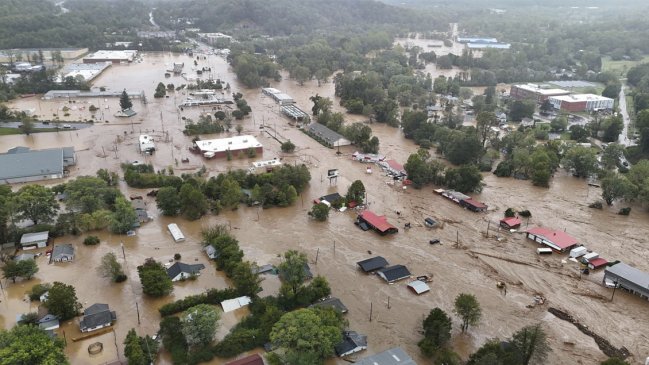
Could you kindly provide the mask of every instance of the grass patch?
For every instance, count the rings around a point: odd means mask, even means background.
[[[14,128],[0,127],[0,135],[15,135],[24,134],[21,128]],[[58,130],[56,128],[39,128],[34,130],[33,129],[32,134],[36,133],[55,132]],[[59,129],[60,132],[62,130],[60,129]]]
[[[629,60],[621,60],[617,61],[611,60],[610,56],[605,56],[607,57],[602,57],[602,71],[607,72],[611,72],[621,77],[622,78],[626,77],[626,74],[629,69],[634,66],[641,63],[645,63],[649,62],[649,56],[645,56],[640,60],[635,61]]]

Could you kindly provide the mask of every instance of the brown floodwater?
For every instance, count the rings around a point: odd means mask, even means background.
[[[254,112],[242,122],[245,133],[255,135],[264,146],[264,159],[283,156],[285,163],[305,163],[311,168],[312,182],[293,207],[264,209],[241,206],[238,210],[193,221],[159,216],[152,198],[144,197],[155,220],[143,225],[134,238],[98,233],[102,243],[92,248],[81,245],[82,237],[61,237],[54,243],[74,243],[78,253],[73,263],[48,265],[44,257],[38,259],[40,271],[32,281],[12,283],[5,280],[0,305],[0,326],[13,327],[16,315],[36,309],[36,303],[26,302],[24,293],[35,283],[61,281],[73,284],[84,307],[97,302],[109,304],[117,313],[115,332],[77,342],[70,339],[78,334],[78,318],[63,325],[67,342],[66,352],[73,364],[101,364],[124,358],[122,342],[128,330],[134,327],[140,335],[156,333],[160,319],[157,309],[163,304],[211,288],[226,288],[229,281],[211,266],[199,245],[201,229],[217,223],[230,226],[248,260],[279,265],[281,253],[289,249],[300,249],[308,255],[313,273],[328,278],[334,296],[341,298],[350,311],[346,317],[352,329],[369,335],[367,355],[400,345],[419,363],[425,363],[417,348],[423,317],[435,306],[451,313],[455,296],[463,292],[476,294],[484,312],[480,324],[461,335],[454,315],[453,347],[464,359],[489,338],[505,338],[524,325],[543,323],[553,349],[546,363],[595,364],[606,358],[592,339],[547,312],[548,305],[565,310],[618,347],[627,346],[636,364],[649,355],[647,302],[619,290],[611,303],[610,290],[601,286],[601,272],[580,278],[575,264],[558,255],[540,257],[535,254],[536,246],[521,235],[494,230],[507,207],[530,210],[534,216],[524,226],[546,226],[567,231],[609,261],[621,260],[649,272],[647,244],[649,215],[639,206],[627,217],[615,215],[621,204],[598,211],[586,206],[599,197],[602,191],[559,171],[548,189],[538,188],[525,181],[498,178],[485,173],[485,189],[475,197],[491,207],[486,214],[474,214],[434,194],[431,186],[418,190],[396,186],[376,167],[372,175],[365,174],[365,166],[349,159],[354,147],[341,147],[341,155],[318,144],[279,115],[277,105],[258,90],[242,88],[222,57],[210,56],[198,64],[212,66],[213,76],[230,83],[234,91],[242,91]],[[137,160],[151,162],[158,170],[171,166],[178,172],[193,172],[205,164],[211,176],[229,169],[250,166],[250,159],[205,160],[186,151],[192,139],[182,135],[183,117],[197,118],[202,109],[187,109],[178,113],[176,106],[185,96],[179,91],[164,99],[149,98],[146,105],[135,99],[134,108],[139,114],[130,120],[119,120],[104,112],[110,123],[98,123],[91,128],[56,133],[0,137],[0,152],[19,145],[41,148],[72,145],[77,149],[79,163],[72,171],[72,177],[94,173],[99,167],[119,171],[119,162]],[[410,221],[414,228],[386,237],[360,230],[353,223],[355,212],[331,212],[328,222],[313,222],[307,215],[312,199],[334,191],[344,193],[357,178],[367,187],[370,210],[384,215],[399,228]],[[191,62],[188,56],[148,53],[141,64],[113,66],[93,83],[111,90],[142,89],[150,96],[158,82],[182,84],[182,77],[164,78],[165,65],[175,61]],[[199,279],[175,284],[173,295],[159,299],[143,298],[136,267],[150,256],[167,263],[175,253],[182,253],[182,262],[206,264]],[[432,275],[431,292],[417,297],[408,290],[404,281],[389,286],[375,276],[360,273],[355,263],[372,255],[382,255],[392,264],[405,264],[414,275]],[[334,96],[332,83],[307,82],[303,87],[288,78],[271,85],[294,97],[299,107],[308,112],[312,106],[308,98],[317,93],[334,99],[334,110],[342,110]],[[379,124],[370,125],[381,142],[381,153],[402,163],[417,147],[397,129]],[[103,254],[114,251],[126,264],[129,280],[115,285],[95,271]],[[17,108],[37,108],[44,116],[61,108],[68,100],[46,101],[28,97],[9,104]],[[141,129],[157,137],[158,152],[152,156],[139,155],[135,142]],[[246,312],[224,313],[217,339],[222,337]],[[260,128],[262,122],[279,140],[290,139],[297,145],[296,153],[281,154],[278,142]],[[165,227],[172,222],[178,223],[188,240],[176,245]],[[96,341],[104,343],[104,350],[97,358],[87,354],[87,346]],[[263,293],[276,293],[279,285],[276,277],[266,277]],[[426,216],[445,223],[434,231],[422,226]],[[341,176],[332,184],[324,177],[328,169],[339,168]],[[546,305],[528,308],[537,293],[547,298]],[[118,99],[86,101],[107,106],[114,112]],[[130,189],[122,181],[120,188],[128,195],[143,195],[147,190]],[[496,281],[509,283],[506,296],[496,288]],[[157,363],[170,364],[169,355],[163,352]],[[346,122],[363,121],[362,117],[347,115]],[[430,238],[440,238],[442,245],[429,246]],[[333,358],[327,365],[346,363]],[[189,164],[178,163],[182,157],[189,157]],[[224,360],[216,359],[209,364],[225,364]],[[461,248],[452,247],[457,238]]]

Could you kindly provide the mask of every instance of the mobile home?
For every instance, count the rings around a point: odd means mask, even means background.
[[[168,229],[170,232],[175,242],[181,242],[185,240],[185,237],[177,225],[178,224],[173,223],[168,225]]]

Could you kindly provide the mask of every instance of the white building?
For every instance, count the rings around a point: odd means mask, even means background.
[[[227,157],[228,150],[235,158],[238,153],[245,152],[251,149],[255,150],[256,155],[261,155],[263,152],[263,145],[254,137],[250,135],[244,135],[240,136],[236,136],[228,138],[196,141],[194,142],[196,147],[202,152],[204,156],[208,158],[219,157]]]
[[[609,110],[613,109],[614,103],[613,99],[598,95],[592,94],[574,94],[570,95],[553,96],[548,99],[549,101],[555,109],[565,110],[571,112],[605,110]]]
[[[83,63],[97,63],[101,62],[122,63],[129,63],[134,61],[137,55],[137,50],[100,50],[83,58]]]
[[[139,138],[139,150],[144,153],[147,152],[151,152],[155,151],[155,144],[152,136],[146,135],[140,135]]]
[[[170,232],[175,242],[181,242],[185,240],[185,236],[184,235],[179,228],[179,227],[174,223],[168,225],[168,229]]]

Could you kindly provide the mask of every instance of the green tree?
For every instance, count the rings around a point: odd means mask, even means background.
[[[509,119],[516,122],[520,122],[523,118],[527,117],[528,118],[532,118],[534,113],[535,107],[535,103],[532,101],[523,101],[517,100],[512,103],[510,107],[509,115]]]
[[[535,186],[548,187],[551,176],[553,171],[552,164],[551,160],[547,152],[541,149],[537,149],[529,156],[530,176],[532,181]]]
[[[445,178],[447,186],[452,189],[463,193],[480,192],[483,186],[482,179],[482,175],[479,170],[475,165],[463,165],[459,167],[447,170]]]
[[[624,156],[625,147],[619,144],[615,143],[610,143],[604,150],[601,157],[601,161],[608,170],[612,169],[619,165],[622,157]]]
[[[463,333],[467,331],[470,325],[474,326],[478,324],[480,320],[482,314],[480,306],[478,301],[476,297],[471,294],[461,293],[456,298],[454,304],[454,313],[458,315],[462,321],[461,326],[461,330]]]
[[[281,148],[282,152],[288,153],[292,153],[295,149],[297,147],[289,140],[281,144]]]
[[[166,94],[166,89],[165,85],[161,82],[157,85],[155,92],[154,93],[154,98],[163,98]]]
[[[149,363],[146,355],[144,350],[141,345],[139,337],[135,331],[135,329],[130,329],[125,339],[124,344],[124,355],[127,359],[129,365],[148,365]]]
[[[207,213],[208,204],[203,194],[199,190],[189,183],[184,183],[181,188],[179,196],[181,204],[180,211],[183,216],[190,220],[194,220],[198,219]]]
[[[206,304],[200,304],[188,309],[183,315],[181,319],[181,330],[187,341],[190,346],[203,345],[208,345],[213,339],[217,329],[218,329],[218,320],[220,319],[220,315],[214,307]]]
[[[495,114],[496,113],[483,111],[478,114],[476,118],[476,129],[481,142],[481,146],[484,147],[487,140],[489,136],[493,134],[492,127],[497,126],[499,121]]]
[[[311,78],[311,74],[308,68],[303,66],[296,66],[291,72],[291,76],[298,82],[300,86],[304,85],[304,82],[309,80]]]
[[[292,295],[296,296],[301,288],[302,284],[306,279],[305,267],[307,264],[307,257],[305,253],[294,250],[289,250],[284,255],[284,261],[278,266],[280,278],[288,285],[291,290]]]
[[[119,101],[121,109],[124,110],[132,108],[133,105],[128,94],[125,89],[124,89],[120,97],[120,101]]]
[[[163,215],[169,216],[173,216],[177,215],[181,207],[181,203],[179,195],[175,187],[163,187],[158,190],[156,197],[156,202],[158,207],[162,212]]]
[[[563,165],[566,170],[572,170],[573,174],[578,177],[587,177],[594,173],[598,170],[598,164],[596,152],[591,148],[579,146],[575,146],[567,151],[562,161]]]
[[[535,364],[543,364],[550,349],[545,332],[539,324],[527,326],[513,334],[510,343],[515,349],[517,355],[520,360],[520,364],[524,365]]]
[[[429,357],[433,356],[451,339],[451,328],[452,326],[451,319],[444,311],[439,308],[434,308],[424,320],[423,322],[424,338],[419,341],[418,345],[423,354]]]
[[[25,135],[29,135],[33,133],[35,129],[33,121],[30,119],[25,119],[22,121],[22,125],[20,127]]]
[[[62,321],[70,319],[78,315],[82,307],[77,298],[75,287],[59,282],[54,282],[48,293],[48,298],[43,305],[48,309],[49,313],[57,316]]]
[[[237,264],[234,268],[231,279],[239,294],[242,295],[254,297],[261,291],[261,282],[262,280],[254,269],[256,269],[256,265],[248,261],[244,261]]]
[[[143,265],[137,267],[140,280],[143,288],[143,292],[148,295],[154,297],[161,297],[170,294],[173,290],[173,284],[166,271],[163,265],[152,258],[148,258]]]
[[[4,266],[2,268],[4,278],[11,279],[14,284],[17,277],[21,277],[29,280],[37,273],[39,269],[36,262],[32,259],[18,261],[10,260],[6,261]]]
[[[310,362],[314,365],[322,363],[322,360],[334,354],[334,346],[342,341],[342,331],[344,324],[340,314],[329,308],[323,309],[308,308],[306,309],[300,309],[284,314],[273,327],[270,336],[271,342],[284,349],[287,355],[304,354],[313,354],[311,361],[317,360],[317,362]]]
[[[568,122],[567,118],[563,116],[558,116],[560,117],[557,117],[552,120],[550,125],[553,132],[561,132],[566,130],[568,126]]]
[[[330,208],[327,204],[323,203],[319,203],[314,205],[309,213],[313,218],[319,221],[326,221],[329,215],[329,212]]]
[[[53,192],[49,189],[40,185],[33,184],[23,186],[14,196],[16,206],[20,219],[29,219],[36,224],[40,223],[51,222],[59,209],[59,205],[56,200]]]
[[[602,92],[602,96],[614,99],[618,98],[619,94],[621,90],[621,85],[618,83],[611,83],[606,86]]]
[[[109,277],[114,282],[124,281],[125,275],[121,264],[117,260],[116,254],[110,252],[102,256],[101,263],[98,269],[99,273],[104,277]]]
[[[588,137],[589,139],[590,134],[587,129],[579,125],[574,125],[569,128],[570,133],[570,138],[575,141],[579,143],[583,143],[588,142]]]
[[[363,204],[365,196],[366,190],[364,185],[361,180],[355,180],[348,189],[345,199],[349,202],[355,201],[358,205]]]
[[[136,213],[134,209],[131,205],[125,198],[120,196],[116,199],[115,204],[115,211],[111,215],[110,226],[110,230],[114,233],[124,234],[133,228],[138,219]]]
[[[64,342],[59,338],[53,339],[43,330],[35,326],[26,325],[22,326],[16,326],[9,330],[0,330],[0,365],[34,364],[45,365],[70,365],[64,354]]]
[[[483,345],[474,353],[470,355],[466,365],[515,365],[520,363],[514,354],[505,350],[505,346],[502,345],[500,340],[496,339],[488,340],[484,345]]]
[[[18,262],[14,261],[15,260],[10,260],[3,265],[2,269],[3,273],[3,277],[7,279],[11,279],[13,283],[15,283],[17,278],[21,276],[20,274],[20,270],[18,266]]]
[[[636,195],[637,187],[625,177],[614,173],[610,173],[601,180],[602,197],[610,207],[615,200],[622,198],[627,198],[632,199]]]
[[[236,209],[241,201],[242,197],[241,187],[237,181],[232,177],[228,176],[222,181],[221,185],[219,202],[224,209]]]

